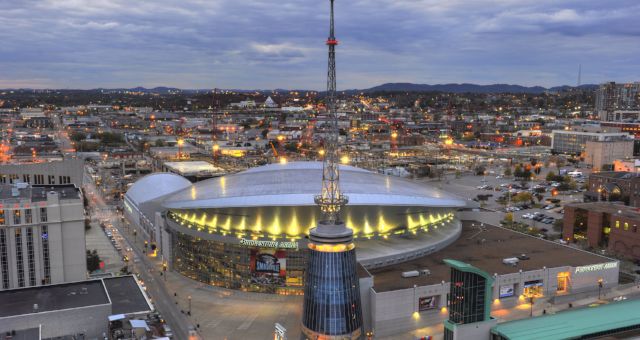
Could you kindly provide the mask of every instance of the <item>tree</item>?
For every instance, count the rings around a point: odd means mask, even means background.
[[[552,155],[549,160],[552,163],[554,163],[557,169],[557,172],[560,173],[560,169],[566,164],[566,161],[564,157],[559,155]]]
[[[546,180],[547,182],[551,182],[555,181],[556,175],[553,171],[549,171],[547,175],[546,176]]]
[[[154,144],[157,147],[161,147],[165,146],[165,141],[162,139],[157,139]]]
[[[543,195],[539,193],[535,195],[535,196],[538,201],[538,203],[542,203],[540,202],[544,199],[544,195]]]
[[[512,176],[512,172],[510,167],[509,167],[505,169],[503,175],[507,177],[508,177]]]
[[[69,138],[73,141],[78,142],[82,141],[86,139],[86,134],[82,132],[78,131],[73,131],[75,132],[72,132]]]
[[[517,193],[512,199],[512,202],[517,203],[523,203],[532,202],[533,204],[533,196],[531,193],[522,191],[524,192]]]
[[[98,254],[97,255],[97,250],[92,250],[94,251],[86,250],[86,261],[87,269],[89,272],[93,272],[99,269],[100,269],[100,258]]]
[[[482,165],[480,165],[476,167],[475,170],[476,175],[480,175],[478,176],[484,175],[486,171],[486,167]]]
[[[505,216],[504,221],[508,223],[512,223],[513,221],[513,213],[509,212],[510,213],[506,213]]]

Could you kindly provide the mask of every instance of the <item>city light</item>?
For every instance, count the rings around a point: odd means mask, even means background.
[[[349,156],[345,155],[344,155],[340,158],[340,162],[343,164],[348,164],[350,161]]]

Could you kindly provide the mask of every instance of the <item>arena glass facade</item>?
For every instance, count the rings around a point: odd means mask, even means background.
[[[309,253],[306,236],[311,223],[316,221],[317,207],[302,207],[248,208],[231,209],[169,210],[165,216],[171,236],[172,259],[173,269],[185,276],[206,284],[244,291],[289,295],[302,295]],[[408,233],[427,233],[449,223],[457,223],[452,208],[398,207],[381,207],[347,206],[344,213],[352,223],[364,223],[366,227],[351,226],[355,230],[361,230],[356,235],[362,239],[395,237]],[[368,225],[368,216],[378,216],[384,225]],[[251,224],[261,220],[271,224],[268,228]],[[275,225],[274,221],[286,221],[290,222],[284,226]],[[215,220],[222,221],[222,225],[216,224]],[[296,221],[299,225],[293,226]]]

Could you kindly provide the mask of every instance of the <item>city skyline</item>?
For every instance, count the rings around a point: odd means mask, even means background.
[[[262,1],[235,3],[226,0],[213,2],[189,1],[179,4],[169,1],[149,3],[130,3],[118,0],[64,0],[0,4],[0,17],[6,26],[0,33],[3,43],[0,47],[0,88],[119,88],[167,86],[182,88],[271,89],[279,88],[320,90],[324,87],[325,67],[323,45],[327,15],[322,9],[324,2],[285,1],[275,4]],[[431,1],[383,1],[374,4],[363,1],[340,1],[336,3],[343,48],[336,65],[341,76],[337,89],[367,88],[389,82],[436,83],[505,83],[533,86],[576,85],[579,65],[582,65],[582,83],[625,82],[640,78],[640,67],[633,65],[634,56],[640,51],[637,41],[640,31],[633,22],[640,5],[630,1],[612,3],[585,3],[577,1],[481,1],[470,4],[457,1],[442,3]]]

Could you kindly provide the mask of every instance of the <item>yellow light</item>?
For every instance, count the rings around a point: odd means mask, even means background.
[[[350,160],[348,156],[347,155],[343,155],[345,156],[342,156],[340,160],[342,164],[348,164]]]
[[[278,141],[283,141],[285,137],[282,135],[278,135],[277,138]]]
[[[398,135],[397,132],[394,131],[391,135],[391,137],[395,139],[395,137],[396,139]]]
[[[441,309],[441,313],[447,313],[447,307],[442,307]]]
[[[496,305],[500,304],[500,300],[497,298],[496,298],[493,303]]]
[[[287,163],[287,159],[284,157],[280,157],[279,162],[281,164],[285,164]]]
[[[178,146],[182,146],[184,144],[184,140],[182,139],[178,139],[177,142]]]
[[[446,140],[445,141],[445,145],[451,145],[453,144],[453,140],[452,139],[448,139]]]
[[[324,149],[320,149],[318,152],[318,153],[320,156],[324,156],[325,155],[325,151]]]
[[[417,311],[413,313],[412,316],[413,318],[417,320],[418,318],[419,320],[420,316],[418,312]]]
[[[213,146],[213,151],[217,152],[220,148],[221,147],[217,144],[216,144],[214,145]]]

